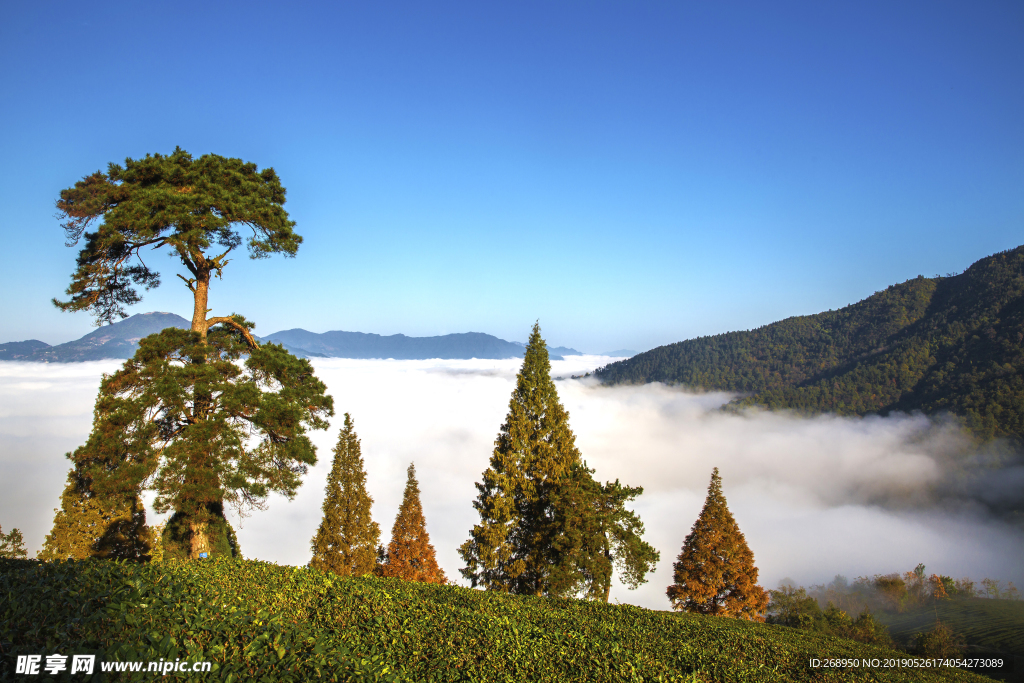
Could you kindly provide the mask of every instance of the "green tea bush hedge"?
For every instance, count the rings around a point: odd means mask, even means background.
[[[217,681],[517,681],[566,683],[570,681],[977,681],[988,680],[965,671],[909,669],[810,669],[809,659],[908,657],[904,653],[790,628],[729,619],[653,611],[626,605],[509,595],[375,577],[342,578],[313,569],[242,560],[216,559],[208,561],[135,564],[96,560],[45,563],[27,560],[0,560],[0,681],[47,680],[13,673],[17,654],[99,654],[98,659],[212,661],[211,673],[172,674],[176,680]],[[129,680],[132,674],[100,674],[94,680]],[[152,680],[154,673],[139,673],[134,678]],[[90,680],[80,674],[62,680]]]

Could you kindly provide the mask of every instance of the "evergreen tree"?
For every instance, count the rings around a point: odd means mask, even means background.
[[[344,424],[335,447],[333,465],[327,481],[322,521],[312,542],[313,557],[310,566],[344,576],[360,576],[374,572],[380,536],[380,526],[372,520],[371,511],[373,500],[366,491],[365,483],[366,479],[360,445],[350,415],[346,412]]]
[[[53,526],[37,556],[41,560],[85,559],[89,557],[143,561],[150,558],[151,533],[145,524],[145,509],[138,497],[131,492],[101,495],[93,491],[88,469],[91,459],[87,444],[66,456],[76,463],[68,475],[68,482],[61,498],[61,509],[55,509]]]
[[[684,543],[674,567],[674,583],[666,591],[674,609],[710,615],[738,617],[763,622],[769,599],[765,590],[756,584],[758,571],[754,564],[754,557],[727,506],[717,468],[714,468],[705,504]]]
[[[558,562],[552,567],[548,593],[555,595],[583,593],[585,597],[608,602],[614,570],[619,571],[621,581],[631,590],[648,581],[645,574],[654,573],[661,554],[642,539],[644,525],[637,515],[624,506],[643,492],[642,487],[623,486],[618,480],[601,485],[592,478],[593,471],[584,464],[571,467],[570,473],[552,493],[552,506],[560,520],[560,527],[553,543]]]
[[[594,481],[580,454],[550,374],[550,363],[546,345],[535,323],[505,421],[501,428],[483,482],[476,484],[479,494],[474,506],[482,519],[471,531],[471,538],[460,547],[460,555],[468,566],[460,571],[475,587],[531,595],[568,595],[583,592],[590,597],[607,599],[614,565],[624,569],[627,583],[635,588],[658,560],[658,553],[640,539],[644,527],[638,518],[623,506],[643,489],[623,487],[617,482],[603,486]]]
[[[420,493],[415,474],[414,464],[410,464],[407,473],[407,481],[402,502],[392,530],[392,536],[386,552],[381,572],[385,576],[420,582],[444,584],[448,581],[436,561],[435,551],[430,542],[426,527],[420,499]]]
[[[157,511],[175,510],[162,535],[168,557],[239,554],[234,535],[223,514],[224,503],[259,507],[271,490],[293,496],[300,477],[317,458],[304,430],[326,428],[325,417],[333,414],[332,403],[307,361],[293,357],[276,344],[259,345],[251,333],[253,325],[237,315],[208,317],[211,278],[221,277],[232,252],[244,243],[255,260],[278,253],[293,257],[302,241],[283,207],[286,193],[273,169],[209,154],[196,159],[178,147],[171,155],[151,155],[94,173],[61,192],[57,205],[69,247],[85,239],[67,293],[71,299],[53,303],[63,311],[92,311],[99,324],[127,315],[124,307],[141,301],[137,288],[158,287],[160,277],[141,258],[142,249],[167,249],[193,277],[182,279],[192,295],[193,313],[190,331],[170,329],[143,339],[134,358],[102,384],[90,441],[75,466],[88,485],[76,486],[71,496],[90,501],[96,496],[133,506],[145,484],[157,491]],[[80,549],[94,543],[86,537],[72,542],[61,532],[53,547]],[[66,533],[80,524],[60,519]],[[252,233],[245,240],[238,230]],[[94,233],[86,229],[99,221]]]
[[[141,538],[145,524],[144,509],[136,503],[144,486],[156,491],[155,507],[158,512],[175,511],[162,536],[167,558],[193,559],[218,555],[239,556],[237,541],[224,515],[225,502],[243,508],[260,506],[272,490],[292,497],[309,465],[316,464],[315,450],[305,430],[327,428],[326,416],[333,414],[332,401],[306,359],[297,359],[275,343],[251,347],[234,327],[216,326],[203,341],[196,332],[171,328],[141,340],[138,352],[117,372],[103,380],[97,401],[93,429],[86,444],[71,456],[75,463],[66,509],[77,510],[94,498],[104,513],[122,517],[125,509],[134,509],[133,527],[97,532],[113,541],[128,531]],[[88,547],[95,532],[75,519],[77,512],[55,519],[55,549]],[[88,532],[83,539],[68,541],[67,533]],[[124,557],[130,546],[104,556]],[[203,363],[192,362],[197,355],[203,357]],[[236,315],[238,324],[249,324]]]
[[[9,559],[26,559],[27,555],[22,534],[18,528],[13,529],[7,534],[3,534],[1,527],[0,530],[0,558]]]

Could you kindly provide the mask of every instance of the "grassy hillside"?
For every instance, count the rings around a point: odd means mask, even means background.
[[[664,613],[633,607],[571,600],[522,597],[376,578],[341,579],[315,570],[248,561],[216,560],[205,562],[136,565],[94,560],[64,563],[0,560],[0,649],[4,654],[0,680],[24,680],[12,667],[16,654],[95,653],[110,660],[207,660],[217,667],[210,673],[194,675],[196,680],[335,681],[754,681],[987,681],[967,671],[912,669],[810,669],[808,659],[907,657],[901,653],[803,631],[728,619]]]
[[[888,626],[893,637],[901,642],[910,642],[916,634],[927,631],[934,627],[937,618],[963,636],[968,646],[1017,655],[1024,664],[1024,601],[1014,600],[976,598],[971,599],[941,600],[900,613],[876,612],[876,619]]]
[[[740,403],[810,412],[831,412],[848,415],[918,410],[931,414],[946,410],[962,417],[969,429],[982,438],[1005,436],[1024,441],[1024,246],[979,260],[962,274],[938,278],[920,277],[888,288],[843,309],[788,319],[753,330],[693,339],[661,347],[608,366],[595,373],[605,384],[663,382],[749,394]]]

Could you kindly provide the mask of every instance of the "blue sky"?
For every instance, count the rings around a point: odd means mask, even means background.
[[[76,251],[64,247],[53,204],[61,189],[112,161],[183,147],[194,155],[214,153],[275,167],[288,191],[287,207],[305,241],[297,258],[250,262],[240,254],[211,292],[213,314],[244,313],[262,334],[293,327],[418,335],[479,331],[522,341],[538,317],[548,341],[592,352],[653,346],[843,306],[908,277],[960,271],[980,257],[1024,243],[1024,5],[1018,2],[482,3],[78,3],[48,1],[8,5],[0,30],[0,230],[6,246],[0,255],[4,341],[34,338],[57,344],[90,331],[88,315],[59,313],[48,302],[67,287]],[[156,257],[166,283],[131,311],[165,310],[188,316],[192,305],[170,258]]]

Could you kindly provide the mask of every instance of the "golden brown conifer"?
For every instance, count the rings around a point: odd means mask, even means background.
[[[739,617],[761,622],[769,600],[767,592],[756,583],[758,574],[753,555],[726,504],[717,467],[713,471],[704,507],[686,539],[674,567],[674,584],[668,587],[667,594],[674,609],[710,615]]]
[[[408,477],[403,499],[393,527],[391,540],[388,547],[382,569],[382,574],[387,577],[393,577],[422,582],[445,584],[447,580],[444,573],[437,564],[434,549],[430,543],[420,500],[420,494],[413,464],[407,469]]]

